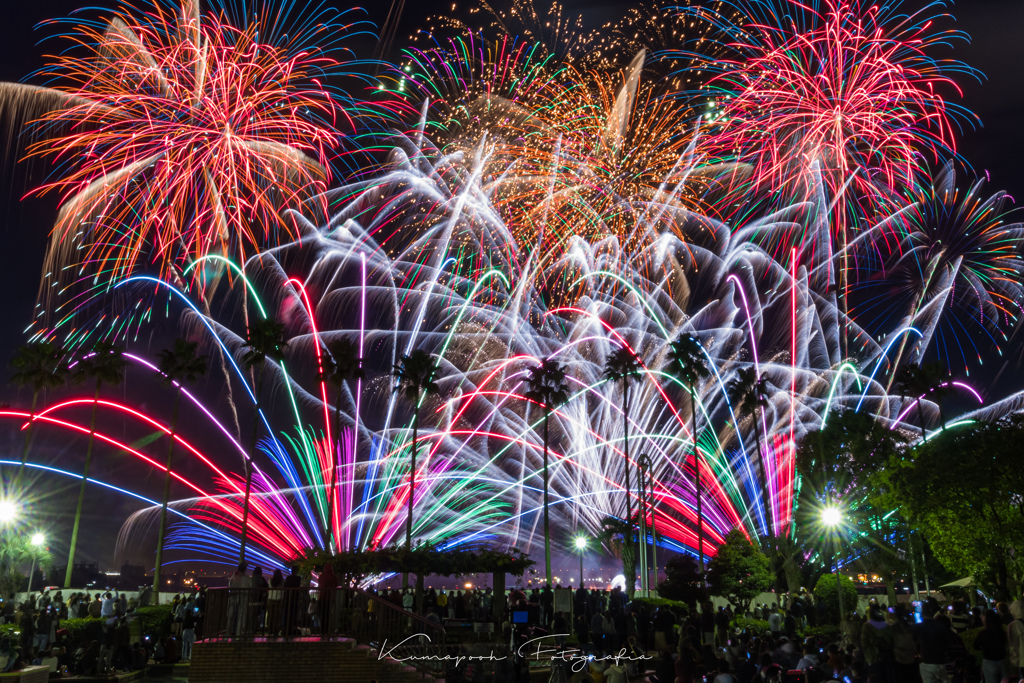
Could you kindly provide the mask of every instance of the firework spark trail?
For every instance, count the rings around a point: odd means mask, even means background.
[[[295,3],[271,3],[232,22],[229,8],[202,10],[196,0],[154,1],[140,7],[127,6],[99,20],[72,19],[50,22],[76,50],[65,50],[35,76],[46,80],[50,88],[15,87],[10,99],[55,98],[62,102],[33,123],[35,142],[28,147],[29,157],[45,157],[53,163],[53,178],[36,192],[57,192],[61,202],[40,289],[39,325],[66,316],[67,288],[107,286],[142,267],[168,276],[208,253],[217,253],[243,260],[294,231],[278,217],[283,207],[300,205],[329,187],[333,167],[361,149],[354,137],[367,135],[387,117],[396,101],[378,96],[373,103],[360,102],[328,84],[337,77],[361,78],[344,45],[347,40],[371,27],[352,11],[343,13],[320,6],[297,10]]]
[[[106,289],[113,286],[137,310],[184,310],[199,321],[196,330],[221,349],[254,404],[253,392],[232,357],[243,345],[237,313],[239,299],[283,316],[290,340],[286,362],[267,366],[287,397],[294,424],[282,427],[274,414],[259,415],[266,432],[258,457],[273,463],[254,478],[254,543],[284,560],[323,544],[322,529],[330,528],[354,550],[380,546],[401,537],[409,482],[410,410],[397,398],[388,372],[402,354],[421,348],[437,359],[441,394],[423,402],[414,538],[443,545],[495,540],[531,549],[537,541],[542,411],[524,398],[523,376],[539,360],[556,356],[569,373],[571,400],[551,414],[551,490],[556,528],[598,531],[604,518],[625,510],[624,458],[620,386],[603,380],[604,362],[614,350],[629,348],[645,368],[630,392],[629,433],[634,447],[652,458],[659,542],[686,552],[696,547],[695,466],[707,483],[702,499],[710,555],[732,527],[755,539],[789,530],[798,488],[794,458],[797,445],[836,411],[862,410],[912,439],[921,429],[903,421],[913,403],[887,390],[912,343],[913,360],[948,347],[967,316],[991,331],[1014,322],[1022,294],[1019,226],[1005,221],[1005,194],[982,199],[977,184],[960,196],[950,170],[929,181],[920,154],[951,155],[956,108],[927,88],[958,65],[931,61],[925,51],[941,39],[920,15],[898,20],[890,9],[832,0],[819,12],[802,5],[752,2],[754,21],[735,24],[736,12],[689,9],[662,23],[629,30],[644,12],[611,30],[616,39],[564,40],[575,28],[558,17],[552,32],[460,31],[456,38],[429,34],[430,45],[411,47],[381,85],[382,98],[421,116],[395,134],[386,164],[286,212],[287,239],[236,264],[216,253],[194,258],[178,280],[147,275],[98,283],[80,273],[50,334],[73,334],[87,323],[127,336],[131,311],[112,311]],[[370,378],[344,387],[337,407],[310,372],[338,337],[357,342]],[[228,532],[208,544],[211,555],[230,558],[237,517],[237,476],[214,477],[223,495],[193,501],[195,516]],[[665,372],[670,343],[682,335],[696,337],[715,372],[693,391]],[[730,405],[729,388],[740,370],[751,368],[768,383],[768,405],[755,416]],[[880,294],[854,300],[834,288],[836,271],[853,280],[903,287],[900,297],[885,296],[886,316],[862,316]],[[198,307],[206,285],[224,271],[233,275],[214,306]],[[202,551],[204,531],[185,527],[172,537],[186,549]],[[924,396],[924,420],[935,424],[939,407]],[[341,467],[337,489],[326,491],[332,469]],[[335,434],[330,415],[340,409],[343,433]],[[679,17],[700,21],[684,37]],[[698,411],[699,434],[690,433],[691,411]],[[491,9],[497,26],[509,18]],[[1013,396],[997,409],[1020,405]]]

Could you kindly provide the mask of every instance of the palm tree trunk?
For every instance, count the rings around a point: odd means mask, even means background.
[[[773,522],[768,493],[769,483],[767,465],[761,443],[761,436],[758,410],[756,407],[753,416],[754,420],[756,444],[759,461],[762,469],[762,473],[764,480],[761,492],[762,505],[764,510],[765,518],[765,535],[773,535]]]
[[[691,397],[691,424],[693,440],[694,465],[695,469],[695,483],[698,531],[698,538],[699,564],[702,575],[705,570],[704,541],[703,519],[702,512],[702,500],[701,481],[699,465],[699,458],[697,442],[697,425],[696,421],[697,405],[697,401],[694,389],[691,385],[690,391]]]
[[[549,528],[549,494],[548,489],[549,485],[548,462],[548,444],[549,434],[548,427],[550,410],[545,406],[544,427],[543,477],[544,492],[543,490],[543,514],[546,580],[549,586],[553,586],[553,577],[551,561],[550,529]]]
[[[16,482],[15,491],[20,494],[21,484],[24,470],[30,446],[34,423],[35,412],[39,392],[34,390],[30,411],[30,419],[24,440],[21,460]]]
[[[261,393],[262,385],[263,363],[261,363],[256,378],[256,410],[254,421],[250,453],[250,457],[246,463],[246,481],[244,495],[242,526],[241,533],[239,563],[244,563],[245,559],[248,531],[248,522],[250,503],[252,476],[256,452],[261,410]]]
[[[921,405],[921,401],[920,397],[917,401],[917,410],[921,432],[922,442],[926,442],[926,437],[925,424],[923,414],[923,410]]]
[[[912,582],[912,594],[915,601],[920,599],[917,576],[917,568],[915,548],[915,544],[913,538],[913,532],[908,529],[907,540],[909,548],[911,580]]]
[[[329,549],[332,533],[337,502],[337,473],[338,463],[341,453],[341,429],[340,406],[342,395],[342,386],[339,382],[335,413],[335,430],[337,447],[333,456],[330,487],[328,491],[328,511],[327,532],[324,537]],[[334,539],[335,549],[340,552],[342,550],[339,532],[339,537]]]
[[[174,447],[174,441],[179,410],[181,390],[181,386],[179,382],[173,410],[171,431],[169,437],[169,444],[167,460],[167,471],[165,477],[161,515],[158,536],[158,542],[153,585],[154,605],[159,605],[160,575],[166,530],[167,514],[171,480],[171,469]]]
[[[90,432],[83,475],[81,481],[67,564],[64,588],[68,590],[71,586],[74,558],[83,507],[86,485],[90,468],[95,432],[95,426],[99,395],[102,382],[97,379],[95,390],[94,401],[90,425]]]
[[[912,309],[912,313],[907,321],[908,326],[913,325],[915,319],[920,310],[928,291],[937,266],[942,260],[942,252],[936,258],[932,259],[929,270],[917,299]],[[886,393],[890,389],[895,378],[901,359],[906,347],[909,335],[903,332],[901,342],[895,360],[891,365],[892,371],[889,376],[888,382],[886,386]]]

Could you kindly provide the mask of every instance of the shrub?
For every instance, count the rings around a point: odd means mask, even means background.
[[[839,600],[835,574],[824,574],[819,579],[813,591],[816,600],[824,603],[828,619],[836,623],[839,621]],[[855,610],[857,606],[858,595],[853,581],[844,575],[841,580],[843,603],[844,610],[849,613]]]
[[[86,617],[78,619],[69,619],[61,621],[61,629],[68,629],[70,641],[75,644],[84,642],[87,643],[94,640],[100,641],[102,637],[102,631],[105,620],[101,618]]]
[[[770,629],[768,621],[748,618],[744,617],[736,617],[733,622],[733,627],[749,633],[758,634],[767,633]]]
[[[662,598],[649,598],[637,597],[632,601],[634,605],[646,605],[649,614],[653,612],[656,608],[667,607],[676,612],[685,615],[689,615],[689,608],[685,603],[681,601]]]
[[[839,642],[841,633],[839,627],[835,625],[825,625],[806,628],[804,632],[804,637],[809,638],[815,638],[824,643]]]
[[[156,638],[163,638],[170,634],[170,630],[173,619],[172,607],[170,604],[140,607],[134,611],[133,616],[138,619],[141,626],[140,631],[143,636],[147,635]]]

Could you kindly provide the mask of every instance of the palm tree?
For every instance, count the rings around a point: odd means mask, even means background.
[[[895,381],[895,385],[905,404],[908,396],[916,401],[917,412],[922,441],[926,441],[926,434],[924,417],[920,397],[927,393],[933,385],[932,370],[926,370],[919,366],[907,365],[900,369]]]
[[[262,399],[263,373],[266,360],[281,361],[288,344],[283,325],[272,318],[256,318],[249,321],[245,350],[242,359],[243,363],[254,375],[256,402],[256,413],[254,417],[250,457],[245,464],[246,476],[239,561],[241,563],[245,561],[253,465],[256,454]]]
[[[694,336],[682,336],[671,342],[668,356],[669,360],[667,371],[686,387],[691,397],[691,426],[692,430],[698,531],[698,546],[701,571],[705,570],[703,534],[702,497],[698,450],[697,413],[697,383],[711,374],[700,342]]]
[[[767,393],[767,378],[762,374],[759,378],[754,367],[750,366],[737,371],[736,377],[729,387],[730,400],[737,412],[744,410],[750,413],[754,424],[757,452],[764,480],[761,491],[761,495],[765,518],[765,534],[770,536],[773,532],[768,493],[769,486],[768,473],[765,454],[761,447],[760,414],[769,404]],[[737,436],[741,438],[737,424]]]
[[[64,588],[70,588],[72,576],[74,558],[79,530],[95,435],[95,427],[98,403],[103,384],[117,386],[123,381],[126,363],[123,354],[123,349],[109,342],[97,342],[92,348],[81,355],[73,368],[72,379],[77,382],[94,380],[95,388],[89,438],[84,469],[80,487],[67,564]]]
[[[621,556],[627,591],[635,594],[636,572],[637,560],[635,546],[633,542],[634,530],[637,525],[637,519],[619,519],[610,515],[602,519],[600,530],[597,535],[599,542],[608,544],[614,552],[617,545]],[[629,577],[633,577],[631,581]]]
[[[160,574],[166,529],[168,503],[170,492],[172,461],[181,394],[184,382],[195,382],[207,372],[207,356],[197,356],[198,344],[180,338],[175,340],[173,348],[161,350],[159,366],[165,382],[176,385],[175,397],[169,441],[166,472],[159,530],[153,589],[155,604],[159,604]]]
[[[345,383],[354,379],[363,379],[365,375],[357,346],[348,338],[339,338],[326,345],[328,353],[321,360],[321,366],[319,370],[319,378],[322,382],[334,384],[337,389],[337,398],[335,408],[335,432],[337,440],[337,448],[331,468],[331,479],[328,496],[328,504],[325,540],[330,543],[332,524],[336,502],[337,476],[337,463],[341,447],[341,403]],[[340,538],[335,538],[334,543],[336,548],[341,549]]]
[[[625,520],[632,520],[630,475],[629,438],[629,388],[631,381],[640,376],[643,367],[637,355],[630,349],[626,347],[621,347],[609,355],[606,360],[603,375],[606,380],[613,382],[621,382],[622,388],[622,406],[624,438],[626,511]],[[635,590],[635,582],[627,582],[627,591],[631,599]],[[632,533],[625,535],[625,543],[630,546],[633,542]]]
[[[394,366],[392,374],[396,382],[395,391],[400,393],[413,406],[413,432],[411,448],[411,460],[410,481],[406,527],[406,550],[412,550],[413,512],[420,412],[420,404],[424,395],[436,395],[440,389],[436,382],[438,369],[431,355],[426,351],[418,349],[409,354],[402,356],[399,363]],[[407,585],[407,573],[404,579]]]
[[[53,342],[36,342],[20,347],[10,364],[12,383],[20,387],[31,387],[32,397],[29,422],[24,439],[21,461],[17,477],[16,490],[20,485],[33,433],[35,412],[40,393],[52,388],[61,386],[66,383],[69,370],[63,359],[65,353],[63,348]]]
[[[553,585],[553,576],[551,562],[549,516],[549,483],[548,466],[549,444],[549,418],[552,411],[568,400],[568,387],[565,381],[565,369],[553,358],[545,358],[538,365],[529,369],[530,376],[527,381],[529,389],[524,395],[526,399],[538,403],[542,408],[544,417],[543,450],[543,510],[546,578],[548,585]]]

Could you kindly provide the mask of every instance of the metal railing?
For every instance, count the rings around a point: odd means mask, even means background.
[[[407,611],[377,595],[355,588],[340,588],[330,591],[307,588],[258,589],[213,588],[206,591],[206,602],[202,620],[201,640],[292,640],[296,639],[348,637],[379,650],[382,656],[392,657],[430,673],[444,673],[447,649],[445,629],[439,624]]]

